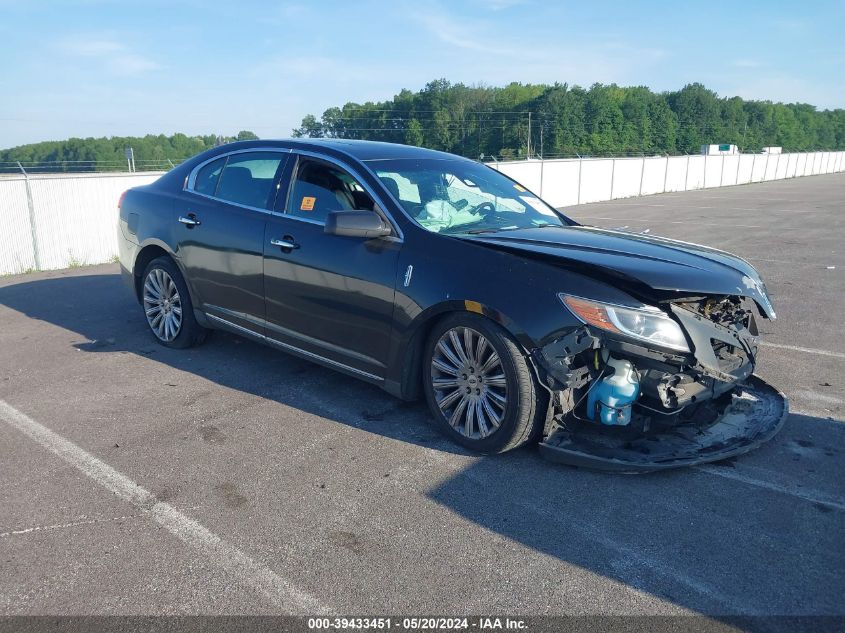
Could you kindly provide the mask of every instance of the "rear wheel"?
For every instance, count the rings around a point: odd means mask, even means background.
[[[426,399],[438,425],[445,434],[461,445],[481,453],[498,453],[513,449],[532,439],[543,422],[546,411],[545,395],[537,386],[532,372],[518,345],[504,329],[486,318],[474,314],[458,313],[445,319],[434,328],[426,344],[423,371]]]
[[[199,325],[194,317],[192,303],[184,280],[178,268],[170,258],[160,256],[149,263],[143,274],[142,303],[150,330],[160,344],[174,348],[187,348],[203,342],[207,334],[207,330]]]

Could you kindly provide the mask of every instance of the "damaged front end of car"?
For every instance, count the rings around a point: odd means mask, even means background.
[[[775,436],[785,419],[789,408],[784,395],[754,375],[758,341],[757,316],[775,317],[764,288],[756,287],[754,298],[741,295],[712,295],[676,296],[649,304],[618,305],[566,294],[559,295],[562,304],[584,325],[532,352],[541,379],[552,395],[553,414],[545,430],[540,452],[548,459],[572,465],[630,473],[654,471],[721,460],[744,453]]]

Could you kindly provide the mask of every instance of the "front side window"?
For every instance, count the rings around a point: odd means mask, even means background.
[[[442,233],[475,233],[544,226],[568,226],[566,218],[521,186],[489,167],[470,161],[431,159],[368,160],[368,165],[411,217],[426,230]]]
[[[286,158],[288,154],[276,152],[246,152],[230,155],[220,177],[215,196],[223,200],[255,208],[267,209],[271,207],[276,189],[277,173],[281,164]]]
[[[374,210],[375,206],[372,199],[355,179],[345,171],[321,161],[304,158],[299,163],[289,197],[286,211],[288,215],[314,220],[318,222],[325,222],[329,212],[348,210]]]

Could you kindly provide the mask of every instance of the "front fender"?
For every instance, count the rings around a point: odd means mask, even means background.
[[[499,324],[518,341],[523,348],[529,350],[536,344],[527,333],[525,328],[503,311],[482,301],[468,298],[464,299],[450,299],[429,307],[418,314],[409,325],[403,337],[406,342],[418,334],[420,330],[428,330],[426,326],[432,324],[444,315],[459,312],[468,312],[482,315]]]

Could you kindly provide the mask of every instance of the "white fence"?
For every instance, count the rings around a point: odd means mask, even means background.
[[[845,171],[845,152],[825,152],[776,154],[699,155],[663,157],[599,158],[536,160],[490,163],[491,167],[499,170],[523,184],[555,207],[562,207],[627,197],[743,184],[812,175]]]
[[[157,179],[162,172],[135,173],[45,174],[25,176],[3,176],[0,180],[0,274],[16,273],[31,270],[44,270],[107,262],[117,255],[117,205],[121,193],[129,188],[150,183]]]
[[[127,189],[155,181],[163,172],[140,173],[42,174],[0,177],[0,275],[39,269],[44,270],[107,262],[116,256],[117,202],[121,193]],[[696,156],[535,160],[489,164],[524,184],[556,207],[649,194],[724,186],[843,171],[845,167],[845,152],[816,152],[773,155]]]

